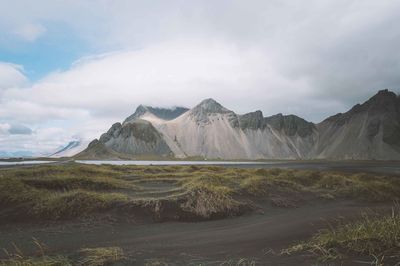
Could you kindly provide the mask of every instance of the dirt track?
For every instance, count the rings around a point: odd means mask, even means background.
[[[247,258],[257,261],[261,265],[309,265],[316,261],[308,256],[301,255],[291,256],[278,256],[274,253],[296,241],[306,239],[321,228],[326,228],[329,224],[336,223],[339,217],[343,217],[347,220],[359,217],[360,213],[373,209],[381,211],[389,211],[391,206],[358,204],[350,202],[333,202],[329,203],[316,203],[293,209],[271,208],[268,204],[264,206],[264,213],[254,214],[241,217],[214,221],[194,223],[171,222],[161,223],[114,223],[104,219],[85,224],[79,223],[68,223],[48,225],[6,225],[0,226],[0,248],[12,249],[12,241],[27,254],[31,254],[37,249],[31,240],[34,237],[47,245],[49,253],[71,253],[82,247],[113,246],[121,246],[131,259],[130,265],[143,265],[146,260],[157,259],[175,265],[197,265],[202,262],[206,265],[218,265],[223,261],[241,258]],[[355,265],[353,261],[348,265]]]

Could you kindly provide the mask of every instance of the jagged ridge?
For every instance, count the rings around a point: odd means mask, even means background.
[[[139,106],[134,114],[127,118],[123,124],[118,123],[113,125],[107,133],[102,135],[99,141],[114,152],[134,155],[146,153],[162,156],[173,155],[177,157],[199,156],[209,158],[234,159],[299,159],[322,158],[345,159],[400,159],[400,98],[394,93],[384,89],[364,103],[356,105],[346,113],[334,115],[317,124],[312,123],[294,115],[286,115],[278,114],[265,118],[260,110],[242,115],[238,115],[212,99],[206,99],[190,110],[184,108],[171,112],[164,109],[145,106]],[[159,119],[151,119],[146,115],[150,113]],[[147,125],[142,119],[148,119]],[[135,126],[125,125],[131,123]]]
[[[161,119],[168,120],[172,120],[189,110],[188,108],[183,107],[165,108],[161,108],[142,105],[139,105],[136,110],[132,115],[125,119],[126,120],[122,123],[127,123],[136,119],[142,116],[147,113],[147,112],[152,114]]]

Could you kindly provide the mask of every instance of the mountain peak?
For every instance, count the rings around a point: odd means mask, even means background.
[[[370,105],[379,105],[384,106],[388,104],[392,104],[396,102],[398,99],[398,95],[394,92],[387,89],[383,90],[381,90],[369,99],[365,104]]]
[[[200,104],[209,103],[215,104],[219,104],[215,99],[211,98],[206,98],[208,99],[204,99],[203,102],[202,100]]]
[[[137,107],[136,112],[139,110],[148,110],[148,106],[141,104]]]
[[[371,98],[378,97],[393,97],[391,98],[395,97],[393,98],[397,97],[396,93],[393,92],[387,89],[383,89],[385,90],[379,90],[377,94],[376,94]]]
[[[396,112],[397,107],[398,109],[399,101],[398,96],[394,92],[387,89],[386,89],[378,91],[378,92],[373,96],[363,104],[357,104],[348,112],[355,113],[366,111],[374,113],[385,112]]]
[[[397,116],[400,112],[400,99],[395,92],[385,89],[379,91],[365,102],[361,104],[359,103],[355,105],[348,111],[344,113],[339,113],[333,116],[329,117],[323,121],[334,122],[339,125],[343,125],[350,119],[354,116],[359,114],[366,113],[371,117],[373,116],[378,117],[388,117]]]
[[[144,105],[140,104],[136,109],[134,113],[125,119],[124,124],[128,122],[130,122],[136,119],[141,117],[143,115],[148,111],[148,107]]]
[[[164,108],[147,106],[142,104],[137,107],[135,112],[127,118],[125,119],[124,124],[135,120],[141,117],[146,113],[148,112],[164,120],[170,120],[174,119],[189,110],[188,108],[182,107]]]
[[[231,124],[235,127],[238,126],[238,120],[237,115],[233,112],[224,107],[219,103],[213,99],[211,98],[207,98],[209,99],[206,99],[201,102],[190,111],[190,115],[198,122],[202,123],[206,123],[210,122],[210,121],[209,117],[216,114],[224,114],[228,115],[228,119]]]
[[[224,107],[219,103],[215,100],[211,98],[209,98],[202,101],[196,106],[192,109],[196,112],[207,113],[225,113],[230,111]]]

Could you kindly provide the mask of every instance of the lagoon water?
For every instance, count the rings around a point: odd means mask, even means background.
[[[79,163],[90,164],[94,164],[99,165],[103,164],[120,165],[153,165],[242,165],[246,164],[256,165],[265,164],[265,162],[249,162],[227,161],[163,161],[147,160],[149,161],[143,160],[129,160],[123,161],[93,160],[77,160],[75,161]]]
[[[8,166],[19,165],[23,165],[40,164],[52,163],[55,161],[46,161],[34,160],[30,160],[28,161],[0,161],[0,166]]]

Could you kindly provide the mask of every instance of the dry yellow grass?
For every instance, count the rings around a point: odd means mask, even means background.
[[[41,219],[53,220],[88,216],[126,206],[134,208],[151,209],[146,211],[158,217],[163,216],[159,212],[166,206],[177,214],[169,217],[189,217],[206,219],[217,218],[233,215],[239,215],[251,209],[248,203],[255,199],[271,199],[278,194],[281,198],[297,195],[307,195],[313,198],[321,198],[329,200],[344,198],[367,201],[391,201],[400,198],[400,179],[396,177],[370,174],[349,174],[313,171],[273,169],[239,169],[214,166],[144,166],[86,165],[71,163],[66,165],[52,166],[38,166],[29,168],[5,170],[0,171],[0,204],[9,210],[15,207],[15,211],[7,214],[9,216],[21,214]],[[149,184],[171,184],[172,188],[159,193],[156,189],[152,191],[145,187]]]

